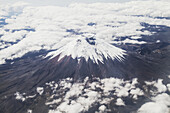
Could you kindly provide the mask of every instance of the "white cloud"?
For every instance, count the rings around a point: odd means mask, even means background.
[[[106,0],[108,1],[102,0],[23,0],[21,1],[26,2],[30,3],[30,4],[35,6],[46,5],[53,5],[62,6],[66,6],[72,3],[88,3],[103,2],[101,3],[105,2],[103,3],[108,2],[123,2],[132,1],[130,0],[120,0],[122,1],[118,0]],[[0,3],[5,4],[10,3],[14,3],[22,0],[1,0],[0,1]]]
[[[122,99],[120,98],[118,98],[116,102],[116,105],[121,106],[125,106],[125,105]]]
[[[17,3],[2,5],[4,4],[0,4],[0,17],[12,15],[10,14],[17,14],[21,13],[24,7],[28,5],[28,3],[24,2],[15,2]]]
[[[62,79],[58,82],[50,81],[52,82],[46,83],[46,86],[41,87],[37,87],[37,92],[33,95],[19,93],[19,92],[15,93],[16,99],[19,100],[25,101],[27,99],[29,102],[29,99],[36,99],[35,96],[42,96],[48,93],[46,102],[45,103],[49,108],[49,113],[58,113],[63,112],[70,113],[85,112],[94,107],[98,107],[99,112],[106,112],[111,110],[110,105],[112,102],[113,106],[123,106],[125,107],[132,103],[123,100],[130,99],[134,104],[138,104],[139,100],[137,99],[140,99],[140,103],[141,103],[142,99],[137,97],[142,97],[143,101],[149,100],[148,99],[148,91],[154,93],[149,93],[150,95],[150,102],[147,102],[142,105],[137,111],[139,113],[169,113],[168,111],[168,107],[170,104],[170,96],[166,93],[160,93],[159,90],[154,88],[155,81],[147,82],[147,86],[143,86],[139,84],[137,78],[135,78],[131,80],[126,80],[110,77],[112,78],[106,78],[102,79],[98,78],[92,78],[95,80],[92,80],[87,77],[81,82],[73,82],[73,79],[71,78]],[[118,95],[123,92],[121,91],[123,90],[129,92],[129,94],[127,95]],[[99,89],[101,90],[96,90]],[[41,95],[36,95],[39,94]]]
[[[133,37],[139,37],[142,35],[152,35],[152,32],[146,30],[144,31],[139,31],[144,27],[139,23],[143,22],[148,23],[152,25],[163,25],[170,26],[170,20],[166,19],[159,19],[153,17],[170,17],[170,12],[168,12],[170,3],[166,1],[131,1],[133,2],[119,3],[105,3],[83,4],[72,4],[67,7],[49,6],[31,7],[33,6],[25,6],[25,3],[19,3],[12,5],[6,5],[0,6],[1,17],[6,18],[7,25],[5,25],[0,29],[1,33],[0,34],[3,35],[0,40],[0,46],[2,49],[0,52],[0,60],[1,64],[5,62],[6,59],[12,59],[16,58],[21,57],[25,54],[31,51],[37,51],[43,49],[51,50],[55,48],[56,52],[48,53],[55,56],[61,53],[61,58],[66,55],[72,55],[73,58],[82,57],[86,59],[90,59],[97,63],[103,61],[100,55],[104,55],[106,59],[107,58],[118,59],[122,60],[122,56],[124,55],[124,51],[111,45],[113,43],[118,44],[125,43],[129,43],[142,44],[147,42],[137,40]],[[89,40],[92,44],[93,42],[97,45],[91,45],[87,43],[86,39],[92,37],[97,40]],[[115,41],[115,39],[120,39],[117,37],[123,37],[128,36],[133,38]],[[18,44],[11,45],[8,43],[4,43],[4,41],[10,41],[14,42],[18,41]],[[11,12],[19,13],[19,15],[14,14],[10,19],[5,17],[13,14]],[[29,32],[23,29],[31,29],[36,31]],[[20,31],[16,32],[12,32],[12,30],[16,30],[16,29]],[[144,15],[142,16],[136,16],[134,15]],[[5,30],[9,28],[9,32]],[[25,34],[25,38],[21,37]],[[74,51],[78,50],[79,52]]]
[[[139,108],[138,113],[169,113],[169,108],[168,107],[170,104],[170,96],[168,94],[164,93],[158,95],[157,96],[152,98],[152,100],[155,102],[151,102],[145,103],[145,104],[140,107],[142,108]]]

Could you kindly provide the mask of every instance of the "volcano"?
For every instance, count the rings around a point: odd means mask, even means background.
[[[165,1],[155,1],[151,6],[152,1],[132,1],[134,2],[120,3],[105,3],[83,4],[73,4],[67,7],[49,6],[41,6],[37,7],[24,4],[16,5],[8,5],[6,11],[3,6],[0,10],[7,12],[0,15],[4,19],[0,19],[0,30],[2,31],[0,35],[0,82],[0,113],[90,113],[146,113],[150,112],[157,113],[169,113],[170,99],[170,18],[170,13],[165,11],[170,8],[164,4],[170,4]],[[144,5],[147,11],[139,12]],[[162,6],[160,11],[160,7],[153,6]],[[152,10],[149,13],[148,9]]]

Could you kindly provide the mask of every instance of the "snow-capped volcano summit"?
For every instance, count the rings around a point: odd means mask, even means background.
[[[112,60],[116,59],[120,61],[122,61],[122,60],[124,56],[122,55],[125,55],[125,51],[119,48],[114,46],[114,45],[108,43],[101,39],[95,39],[91,37],[92,38],[77,38],[78,36],[75,38],[69,39],[65,38],[60,41],[60,45],[57,45],[56,48],[57,48],[56,51],[51,52],[46,55],[48,56],[52,56],[51,58],[55,57],[56,56],[60,55],[59,60],[63,58],[65,56],[70,56],[74,59],[79,59],[80,61],[80,58],[85,58],[86,62],[87,61],[90,59],[95,63],[101,62],[102,64],[105,58],[106,59],[112,59]]]
[[[115,48],[112,44],[118,45],[125,44],[143,44],[147,43],[148,39],[143,39],[142,36],[150,36],[155,33],[155,29],[159,29],[160,25],[166,26],[170,26],[170,19],[162,19],[159,17],[166,17],[170,16],[169,12],[167,12],[168,6],[163,4],[169,4],[168,2],[158,1],[153,3],[150,1],[141,2],[143,1],[137,1],[135,2],[131,2],[119,4],[113,3],[105,3],[83,4],[72,4],[67,7],[49,6],[42,6],[38,7],[30,6],[15,5],[10,5],[6,6],[7,10],[2,4],[2,13],[0,13],[0,17],[2,17],[2,24],[0,36],[1,36],[0,47],[0,63],[4,64],[6,60],[12,60],[21,57],[30,52],[45,50],[49,51],[52,50],[56,50],[56,55],[61,54],[61,59],[65,55],[72,55],[73,58],[82,56],[88,61],[88,57],[97,63],[98,61],[102,62],[104,58],[109,58],[113,59],[118,56],[119,61],[123,55],[123,51]],[[80,39],[78,46],[85,46],[76,49],[80,52],[75,52],[77,44],[77,39]],[[148,23],[149,26],[154,25],[154,29],[144,29]],[[144,5],[147,11],[141,10]],[[161,14],[159,10],[161,6]],[[13,11],[17,13],[9,13]],[[72,43],[75,47],[73,49]],[[14,7],[20,7],[18,8],[12,8]],[[101,56],[105,56],[102,59]],[[155,6],[151,6],[151,4]],[[69,52],[66,50],[70,50]],[[16,10],[19,9],[20,11]]]

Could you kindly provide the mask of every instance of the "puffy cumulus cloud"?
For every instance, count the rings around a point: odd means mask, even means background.
[[[87,112],[92,109],[94,109],[96,113],[114,112],[118,112],[120,107],[126,111],[127,112],[131,111],[127,111],[129,108],[129,104],[132,111],[131,112],[146,113],[170,113],[167,111],[169,111],[168,107],[170,104],[170,97],[167,92],[161,92],[160,94],[159,89],[154,88],[155,84],[158,84],[154,81],[146,82],[146,86],[140,84],[140,83],[137,78],[135,78],[131,80],[126,80],[110,77],[112,78],[106,78],[102,79],[93,77],[92,80],[88,77],[87,77],[81,82],[73,82],[73,78],[69,78],[61,79],[61,80],[57,82],[53,81],[48,82],[44,85],[40,87],[37,87],[37,91],[30,95],[29,92],[27,94],[20,92],[22,93],[16,92],[14,95],[16,100],[21,101],[35,102],[32,100],[36,100],[38,96],[42,97],[46,96],[47,97],[45,101],[43,101],[45,105],[49,108],[49,113],[64,113],[62,112],[70,113]],[[144,103],[143,105],[141,105],[142,103],[147,101],[150,100],[151,102]],[[161,83],[160,86],[161,86],[166,84]],[[159,84],[159,82],[161,80],[157,80]],[[141,106],[139,109],[139,104]],[[147,94],[149,93],[150,95]],[[114,111],[111,110],[116,110]]]
[[[152,91],[151,92],[152,97],[149,99],[152,101],[144,103],[138,110],[138,113],[169,113],[170,98],[170,94],[169,96],[168,93],[166,93],[168,85],[167,83],[167,88],[165,84],[163,84],[163,80],[161,79],[156,80],[158,81],[145,81],[145,82],[147,86],[148,87],[153,86],[154,90]]]
[[[47,54],[50,55],[55,56],[61,53],[61,58],[66,55],[70,55],[75,58],[80,57],[85,57],[85,59],[90,59],[97,63],[99,61],[103,61],[102,57],[114,59],[117,58],[122,60],[122,55],[123,57],[125,51],[113,46],[112,44],[131,43],[138,44],[142,44],[147,42],[136,40],[142,38],[141,35],[152,35],[153,32],[146,30],[140,30],[144,28],[140,23],[148,23],[152,25],[161,25],[170,26],[170,20],[165,18],[163,20],[159,17],[170,17],[170,12],[168,12],[170,3],[166,1],[131,1],[133,2],[119,3],[105,3],[83,4],[72,4],[67,7],[49,6],[41,6],[37,7],[29,6],[25,6],[25,4],[7,6],[0,9],[2,11],[1,16],[12,14],[11,12],[15,12],[19,11],[20,15],[14,15],[9,18],[5,18],[6,25],[0,28],[0,37],[1,35],[0,44],[0,62],[4,64],[6,59],[12,59],[16,58],[21,57],[25,54],[31,51],[37,51],[42,49],[51,50],[55,50],[54,52]],[[126,37],[130,37],[124,41],[118,39],[121,37]],[[74,52],[78,49],[79,52]],[[17,10],[12,10],[16,8]],[[69,49],[72,50],[65,51]]]
[[[169,108],[168,107],[170,104],[170,96],[168,94],[164,93],[160,94],[152,98],[153,102],[148,102],[141,106],[141,108],[139,108],[138,113],[169,113]]]

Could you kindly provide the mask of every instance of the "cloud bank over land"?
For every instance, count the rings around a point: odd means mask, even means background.
[[[119,44],[126,43],[143,44],[147,42],[143,41],[140,41],[143,35],[151,35],[155,33],[148,30],[141,30],[145,28],[141,23],[147,23],[153,25],[159,29],[159,25],[170,26],[170,20],[166,18],[170,17],[169,7],[170,3],[165,1],[131,1],[133,2],[121,3],[105,3],[83,4],[72,4],[67,7],[49,6],[45,6],[35,7],[29,6],[25,3],[17,3],[12,5],[0,6],[1,13],[0,13],[1,20],[5,25],[0,28],[0,50],[0,60],[1,64],[6,62],[4,60],[11,59],[21,57],[25,54],[32,51],[38,51],[42,49],[51,50],[57,50],[49,55],[55,55],[61,54],[61,58],[66,55],[72,55],[74,58],[84,56],[87,60],[90,58],[95,62],[102,61],[101,56],[108,58],[122,57],[124,53],[123,50],[116,48],[111,44]],[[112,53],[110,52],[106,53],[106,51],[114,50],[114,47],[116,52]],[[120,40],[120,37],[129,37],[125,40]],[[75,53],[76,48],[79,48],[79,53]],[[88,46],[87,47],[82,46],[85,42]],[[105,44],[108,48],[102,49]],[[95,51],[91,53],[87,53],[90,51]],[[70,48],[69,52],[65,51]]]

